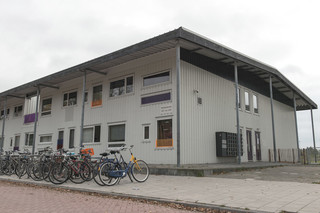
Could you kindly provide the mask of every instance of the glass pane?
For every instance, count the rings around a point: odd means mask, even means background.
[[[66,93],[65,95],[64,93],[63,102],[63,106],[67,106],[68,102],[68,93]]]
[[[250,104],[249,93],[247,92],[245,92],[245,109],[248,111],[250,111]]]
[[[87,128],[83,129],[83,143],[93,142],[93,127],[89,128]]]
[[[29,134],[29,145],[32,146],[33,144],[33,134]]]
[[[72,105],[76,105],[77,103],[77,92],[71,92],[73,93],[69,93],[69,100],[68,104],[69,106]]]
[[[52,136],[41,136],[40,138],[40,142],[51,142],[52,140]]]
[[[125,90],[125,79],[120,79],[122,80],[115,81],[110,83],[110,97],[118,96],[124,94]]]
[[[238,108],[241,108],[241,97],[240,90],[238,87],[238,97],[237,95],[238,101]]]
[[[15,136],[15,145],[13,146],[18,147],[19,147],[20,141],[20,136]]]
[[[257,113],[258,113],[258,100],[256,95],[253,95],[253,104],[254,112]]]
[[[100,142],[100,136],[101,130],[101,126],[95,126],[94,137],[94,142]]]
[[[172,139],[172,121],[171,119],[169,120],[159,120],[158,123],[158,139]]]
[[[149,126],[145,126],[144,129],[144,139],[149,139]]]
[[[75,130],[74,129],[70,129],[69,142],[69,148],[74,148],[74,134]]]
[[[42,112],[45,111],[51,111],[52,103],[52,99],[50,98],[51,99],[47,99],[43,100],[42,108]]]
[[[93,90],[92,105],[93,106],[97,106],[102,105],[102,85],[101,85],[94,87]]]
[[[166,82],[170,80],[170,72],[163,72],[165,73],[160,73],[155,75],[149,76],[143,78],[143,85],[146,86],[152,85],[160,83]]]
[[[125,124],[123,124],[119,125],[109,126],[109,140],[110,142],[125,141]]]
[[[129,76],[131,77],[127,77],[127,78],[126,93],[130,93],[133,92],[133,76]]]

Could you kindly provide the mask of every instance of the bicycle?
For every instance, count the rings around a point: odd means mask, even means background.
[[[122,147],[118,149],[113,149],[109,152],[115,156],[115,157],[113,162],[107,162],[101,165],[101,167],[99,173],[99,177],[102,183],[103,183],[108,186],[110,186],[114,185],[120,181],[120,180],[128,175],[128,176],[132,182],[131,176],[138,182],[144,182],[148,179],[150,171],[148,166],[146,162],[142,160],[137,160],[134,156],[131,150],[135,146],[131,145],[130,148],[124,147]],[[129,163],[126,163],[120,151],[123,151],[127,149],[129,149],[131,157]],[[120,154],[119,159],[116,154]]]

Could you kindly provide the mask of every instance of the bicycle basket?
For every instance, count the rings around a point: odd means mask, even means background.
[[[94,155],[94,151],[93,148],[88,148],[81,150],[81,154],[90,154],[92,156]]]

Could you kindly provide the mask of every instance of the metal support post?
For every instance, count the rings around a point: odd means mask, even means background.
[[[296,102],[295,93],[293,93],[293,97],[294,111],[295,124],[296,132],[297,147],[298,151],[298,162],[300,162],[300,150],[299,141],[298,130],[297,117],[296,106]]]
[[[315,163],[317,163],[317,152],[315,138],[314,126],[313,113],[312,106],[310,106],[311,114],[312,129],[313,138],[313,142],[315,155]]]
[[[180,82],[181,78],[180,61],[180,47],[179,42],[176,47],[176,72],[177,82],[177,167],[180,167],[180,160],[181,156],[180,155]]]
[[[236,100],[236,116],[237,136],[238,154],[238,163],[241,164],[241,148],[240,133],[239,116],[239,92],[238,77],[237,62],[235,62],[234,65],[235,82]]]
[[[272,125],[273,140],[274,156],[274,161],[277,162],[277,155],[276,144],[275,131],[274,118],[273,101],[273,95],[272,82],[272,78],[271,74],[269,78],[270,94],[270,99],[271,109]]]
[[[84,121],[84,117],[85,101],[85,97],[86,81],[86,71],[84,71],[83,82],[82,100],[82,105],[81,120],[80,135],[80,148],[83,144],[83,133]]]
[[[38,84],[37,89],[36,107],[35,117],[34,126],[34,133],[33,138],[32,153],[33,155],[35,152],[36,135],[37,125],[38,118],[39,102],[40,91],[40,87]]]
[[[4,142],[4,138],[5,122],[7,114],[7,108],[6,110],[7,101],[7,97],[5,97],[4,108],[4,114],[2,128],[1,143],[0,151],[3,151]]]

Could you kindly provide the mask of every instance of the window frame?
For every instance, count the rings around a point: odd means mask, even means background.
[[[246,90],[245,90],[244,94],[245,98],[244,96],[245,100],[245,111],[247,112],[251,112],[251,105],[250,100],[251,102],[250,98],[251,100],[250,96],[250,92]],[[247,104],[246,101],[247,103],[247,99],[248,97],[248,105]],[[248,107],[248,108],[247,110],[247,105]],[[246,95],[247,93],[247,96]]]
[[[39,143],[42,144],[48,143],[52,143],[53,136],[52,138],[53,134],[42,134],[44,135],[39,135]],[[44,137],[51,137],[51,141],[42,141],[40,140]]]
[[[1,120],[6,116],[6,118],[9,118],[10,112],[10,108],[8,108],[10,107],[6,108],[6,115],[5,115],[4,111],[5,112],[3,108],[0,112],[0,120]]]
[[[30,146],[28,147],[33,146],[34,134],[35,133],[25,133],[25,146]],[[30,143],[30,137],[32,134],[32,140]]]
[[[74,145],[75,139],[75,128],[69,128],[69,133],[68,138],[69,146],[68,144],[69,149],[74,149],[75,147],[75,143]],[[72,143],[71,145],[71,131],[73,131],[73,137],[72,140],[73,138]]]
[[[238,109],[241,110],[242,110],[242,108],[241,103],[242,105],[241,96],[241,89],[242,88],[238,87],[238,98],[237,96],[238,102]]]
[[[149,74],[142,76],[142,88],[152,87],[158,85],[169,83],[171,83],[172,74],[171,69],[168,69],[164,70],[157,72]],[[159,75],[163,73],[167,73],[167,72],[169,73],[168,80],[152,84],[146,85],[145,84],[145,78],[150,78],[148,77]]]
[[[257,94],[253,93],[252,97],[253,105],[252,103],[253,107],[253,111],[255,114],[259,114],[259,99]],[[256,99],[256,108],[255,105],[255,97]]]
[[[108,125],[108,147],[118,147],[124,145],[126,140],[126,123],[113,123]],[[111,129],[109,129],[116,126],[124,126],[124,131],[123,140],[111,140]]]
[[[14,108],[13,117],[19,117],[23,115],[23,109],[24,111],[23,106],[23,104],[19,105],[16,105]],[[16,109],[20,109],[18,108],[21,107],[21,111],[16,112]]]
[[[51,115],[52,111],[52,97],[45,97],[47,98],[43,98],[41,102],[41,116],[47,116]],[[51,103],[50,110],[43,111],[44,103],[43,102],[47,100],[48,100],[51,99]]]
[[[156,145],[155,143],[157,149],[158,148],[172,148],[173,146],[173,119],[171,118],[165,118],[157,120],[157,134]],[[159,122],[164,122],[166,121],[171,121],[171,138],[160,138],[159,134],[159,130],[160,126],[159,127]],[[171,143],[171,145],[159,145],[159,142],[167,143]],[[161,133],[164,135],[165,135],[165,133]],[[162,140],[164,141],[159,141]]]
[[[109,80],[109,95],[108,93],[109,98],[123,97],[123,96],[127,95],[134,94],[134,88],[135,90],[134,83],[135,79],[134,78],[134,74],[129,74],[131,75],[128,75],[112,79]],[[122,81],[120,80],[124,80],[124,86],[123,93],[116,95],[113,94],[114,91],[112,90],[119,89],[119,91],[121,87],[116,87],[112,89],[111,88],[111,84],[118,81]],[[130,92],[127,92],[128,88],[128,78],[132,78],[132,87]]]
[[[77,105],[78,97],[78,91],[76,90],[71,90],[73,91],[65,92],[63,93],[62,98],[62,107],[72,107]],[[75,99],[76,99],[74,104],[70,104],[70,94],[73,94],[71,93],[76,93]],[[67,103],[65,106],[65,95],[67,95]]]
[[[91,107],[97,107],[102,106],[103,96],[103,84],[96,84],[98,85],[94,85],[92,88],[92,94]],[[99,91],[99,93],[100,99],[96,100],[94,100],[95,96],[95,91],[94,93],[95,88],[98,88],[96,87],[101,87],[101,91]]]
[[[83,139],[83,144],[97,143],[101,143],[101,124],[99,124],[95,125],[85,126],[83,129],[83,134],[86,128],[87,129],[91,129],[91,128],[93,129],[92,134],[92,141],[89,141],[85,142],[84,140],[84,136]],[[100,140],[96,141],[96,135],[97,127],[99,127],[99,139]]]

